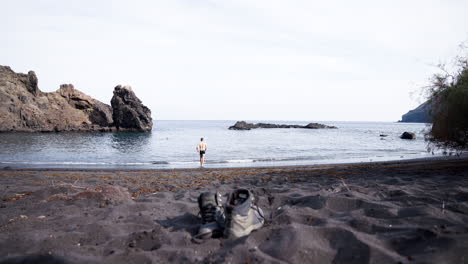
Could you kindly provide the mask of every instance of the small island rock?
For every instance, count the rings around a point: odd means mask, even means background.
[[[248,123],[244,121],[237,121],[234,125],[229,127],[230,130],[249,130],[253,128],[254,128],[252,123]]]
[[[338,128],[334,126],[329,126],[317,123],[310,123],[304,126],[302,125],[290,125],[280,124],[258,123],[248,123],[244,121],[237,121],[234,125],[229,127],[230,130],[249,130],[257,128],[294,128],[315,129],[334,129]]]
[[[335,129],[338,127],[334,126],[330,126],[322,124],[316,123],[309,123],[309,124],[304,127],[304,128],[311,129]]]
[[[411,140],[416,139],[416,137],[415,133],[409,132],[405,132],[399,137],[402,139],[406,139]]]

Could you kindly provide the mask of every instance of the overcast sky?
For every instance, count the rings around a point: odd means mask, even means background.
[[[97,1],[93,0],[3,0],[0,33],[0,65],[7,65],[17,72],[35,71],[38,76],[40,89],[47,92],[57,90],[62,83],[72,83],[76,88],[97,99],[109,104],[114,86],[127,83],[151,110],[155,119],[288,120],[323,121],[397,121],[405,112],[421,103],[419,92],[436,68],[430,65],[447,61],[458,53],[457,46],[468,39],[468,1],[456,0],[384,1],[240,0]]]

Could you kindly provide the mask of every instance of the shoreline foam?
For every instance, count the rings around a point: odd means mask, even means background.
[[[323,165],[357,164],[368,163],[391,162],[418,160],[444,159],[460,158],[456,156],[445,156],[441,154],[436,155],[424,154],[426,155],[408,156],[383,156],[340,159],[324,159],[292,158],[256,159],[213,160],[205,160],[205,168],[215,169],[234,168],[257,168],[280,167],[312,166]],[[126,162],[122,163],[116,162],[97,162],[65,161],[61,162],[25,161],[0,161],[0,168],[5,167],[17,169],[62,169],[66,168],[75,169],[131,169],[194,169],[199,168],[199,161],[194,160],[192,161],[164,161],[142,162]],[[461,155],[462,158],[468,156],[468,152]]]

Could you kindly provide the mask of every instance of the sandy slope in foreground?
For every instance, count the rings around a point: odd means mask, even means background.
[[[274,168],[160,170],[0,170],[0,263],[20,263],[23,259],[47,261],[53,263],[132,263],[188,262],[279,263],[468,263],[468,158],[418,161]],[[249,188],[255,193],[267,217],[266,226],[248,236],[237,240],[210,239],[201,244],[192,242],[191,237],[196,233],[199,222],[196,199],[202,191],[217,190],[225,194],[236,188]],[[122,189],[114,186],[128,187],[129,193]]]

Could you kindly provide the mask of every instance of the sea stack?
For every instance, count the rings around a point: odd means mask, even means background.
[[[150,109],[143,105],[141,101],[135,94],[132,90],[130,86],[125,86],[119,85],[114,88],[114,95],[111,101],[112,108],[113,112],[113,118],[115,127],[120,131],[133,131],[144,132],[151,131],[152,127],[152,122],[151,113]]]

